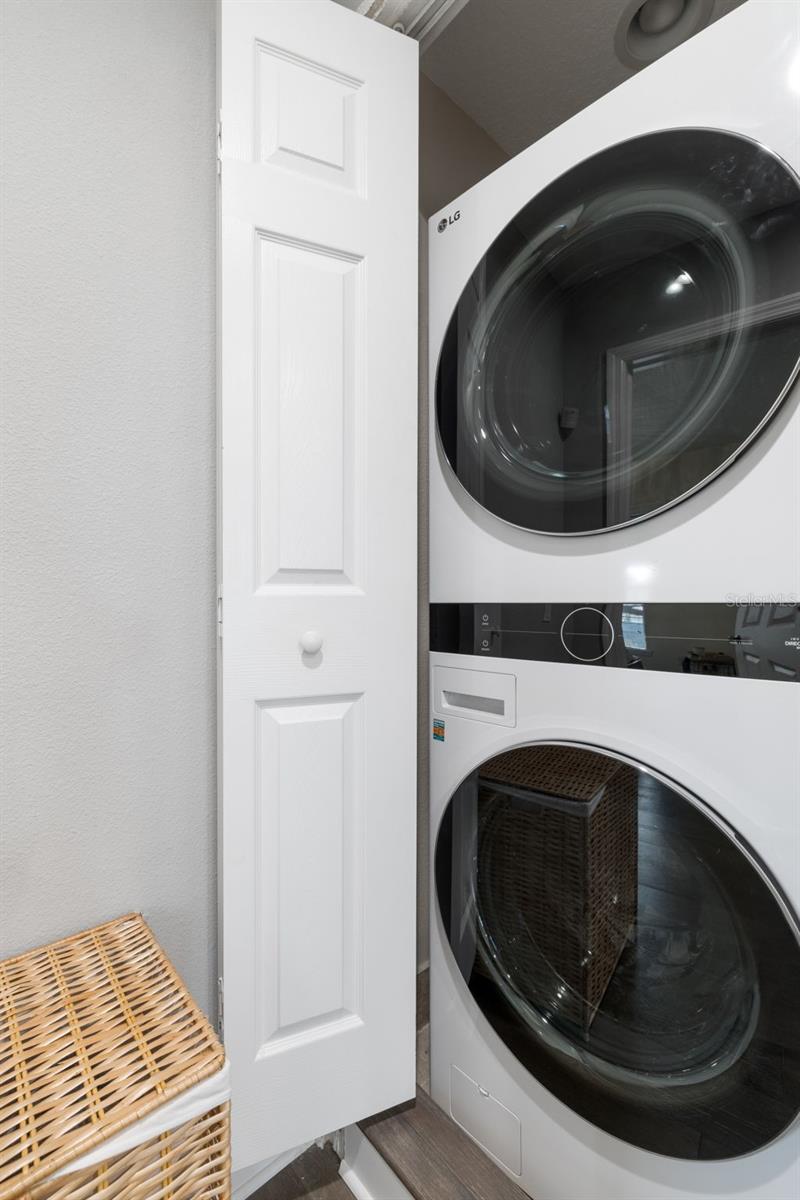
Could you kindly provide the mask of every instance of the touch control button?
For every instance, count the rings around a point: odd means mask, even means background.
[[[587,606],[577,608],[568,614],[561,625],[560,636],[564,648],[571,657],[582,662],[595,662],[604,658],[612,648],[615,638],[614,628],[608,617],[599,609]]]

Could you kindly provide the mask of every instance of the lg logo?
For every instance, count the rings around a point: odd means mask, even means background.
[[[443,232],[451,225],[460,219],[460,210],[457,210],[448,217],[445,217],[440,220],[437,227],[439,233]]]

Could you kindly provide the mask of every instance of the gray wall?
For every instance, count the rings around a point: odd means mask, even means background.
[[[210,1006],[215,973],[214,310],[215,169],[213,154],[215,75],[213,2],[203,0],[3,0],[3,323],[2,698],[2,807],[0,811],[0,957],[135,908],[142,910],[201,1004]]]
[[[211,1011],[215,971],[214,374],[214,0],[3,0],[3,85],[2,478],[2,790],[0,794],[0,958],[135,908],[143,911],[201,1004]],[[421,208],[427,216],[505,160],[502,150],[438,89],[422,77]],[[419,960],[428,959],[427,818],[427,569],[424,470],[422,474],[420,864]],[[422,459],[426,464],[426,405],[424,341],[421,367]]]
[[[425,58],[420,81],[420,210],[427,218],[507,161],[509,155],[443,91],[424,74]]]

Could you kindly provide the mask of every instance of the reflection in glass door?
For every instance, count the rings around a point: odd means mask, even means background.
[[[436,410],[441,448],[461,484],[479,504],[502,519],[525,529],[558,534],[598,532],[643,520],[675,504],[710,481],[747,447],[782,402],[796,373],[800,351],[800,181],[783,161],[749,139],[721,131],[680,129],[658,132],[607,148],[556,179],[519,212],[489,248],[464,289],[446,331],[437,371]]]
[[[479,1008],[512,1052],[545,1086],[582,1116],[622,1139],[655,1152],[690,1159],[719,1159],[745,1154],[774,1139],[800,1111],[800,1033],[795,1016],[800,984],[798,928],[771,880],[734,834],[693,796],[639,764],[587,746],[523,745],[484,762],[455,792],[441,825],[436,848],[436,887],[440,916],[458,968]]]

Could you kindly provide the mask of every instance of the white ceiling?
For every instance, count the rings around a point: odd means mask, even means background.
[[[614,46],[616,28],[631,0],[469,0],[446,26],[422,56],[423,71],[510,155],[518,152],[629,77],[634,72],[617,58]],[[744,0],[715,0],[713,20],[737,7]]]

